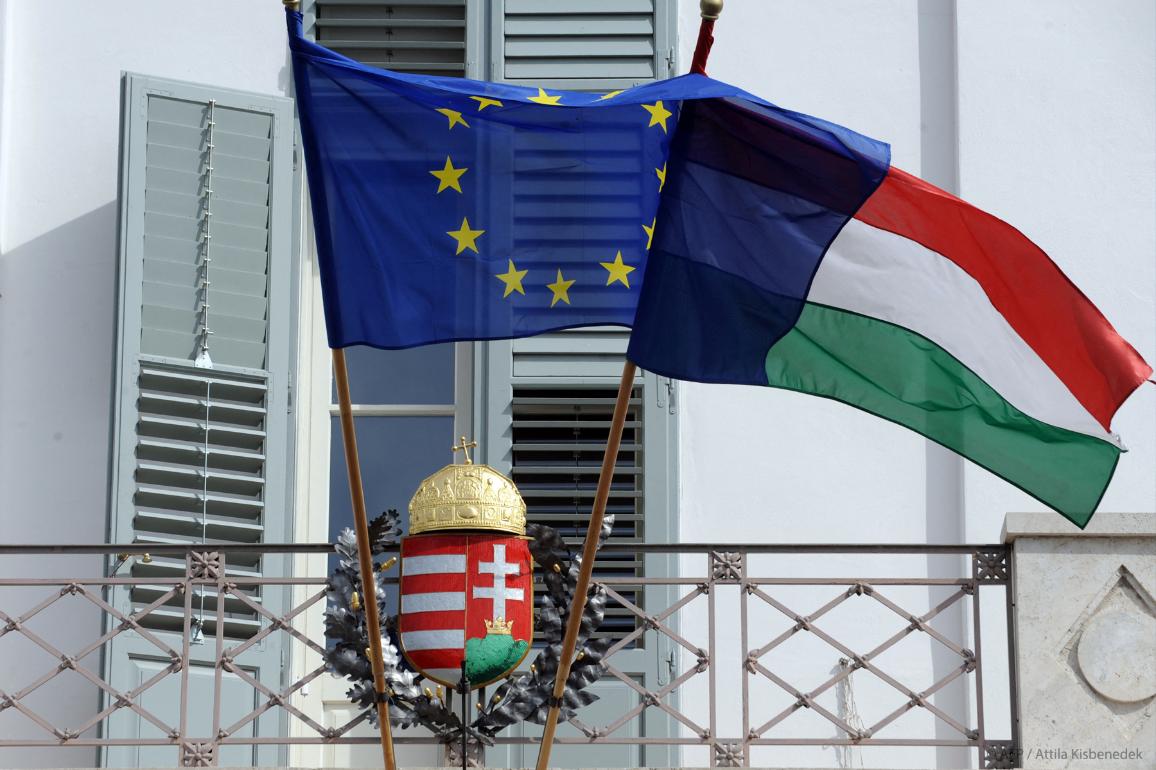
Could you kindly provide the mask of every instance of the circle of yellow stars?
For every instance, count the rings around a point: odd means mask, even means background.
[[[428,171],[438,182],[435,195],[449,190],[462,194],[461,178],[470,168],[455,166],[451,156],[447,155],[442,168]],[[524,282],[530,269],[518,269],[513,259],[508,257],[506,272],[493,275],[503,286],[502,298],[506,299],[515,293],[526,296]],[[460,228],[446,232],[455,242],[455,256],[469,250],[478,255],[478,239],[487,231],[472,228],[467,217],[463,217]],[[607,272],[606,287],[620,282],[625,288],[630,289],[630,274],[638,268],[623,261],[622,250],[617,250],[613,260],[598,262]],[[559,303],[570,304],[569,292],[577,280],[573,278],[567,279],[558,267],[554,281],[544,286],[551,291],[551,308]],[[658,127],[665,133],[669,133],[667,122],[674,114],[659,100],[652,104],[638,105],[649,114],[648,128]],[[437,108],[436,112],[447,118],[447,130],[453,131],[458,125],[467,129],[471,127],[462,112],[449,108]],[[530,102],[550,106],[562,106],[562,94],[551,94],[539,86],[537,94],[527,98]],[[476,113],[480,113],[489,108],[501,108],[505,106],[500,100],[473,94],[469,98],[477,103]],[[646,252],[651,248],[657,218],[641,226],[646,236]],[[654,169],[660,193],[666,182],[667,168],[665,162],[662,167]],[[619,90],[600,95],[599,101],[612,99],[623,92]]]

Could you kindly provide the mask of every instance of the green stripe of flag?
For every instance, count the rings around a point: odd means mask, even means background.
[[[1088,522],[1111,478],[1121,450],[1106,441],[1038,421],[1018,410],[952,355],[921,335],[881,320],[817,304],[807,304],[796,326],[769,350],[765,362],[769,385],[841,401],[916,431],[998,475],[1064,515],[1081,528]]]

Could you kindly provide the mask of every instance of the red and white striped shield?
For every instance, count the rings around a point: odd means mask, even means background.
[[[401,549],[399,632],[402,651],[413,666],[430,679],[451,687],[460,682],[462,662],[466,662],[471,687],[483,686],[502,677],[515,668],[528,651],[533,635],[533,563],[525,540],[514,535],[472,534],[424,534],[403,538]]]

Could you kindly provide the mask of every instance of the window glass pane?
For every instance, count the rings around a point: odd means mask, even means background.
[[[400,350],[380,350],[363,346],[346,347],[346,355],[352,402],[359,404],[454,404],[454,342]],[[336,404],[335,388],[332,397]]]
[[[422,480],[452,460],[453,418],[448,417],[364,417],[354,419],[368,515],[370,519],[390,508],[396,508],[401,514],[402,530],[408,530],[408,502]],[[331,420],[330,508],[330,537],[332,542],[343,528],[353,527],[353,518],[339,417]]]

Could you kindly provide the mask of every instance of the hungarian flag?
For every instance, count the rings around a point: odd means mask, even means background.
[[[1046,254],[1012,226],[889,164],[888,148],[841,127],[814,122],[807,130],[764,105],[727,99],[684,103],[668,163],[668,174],[628,354],[640,366],[673,378],[777,387],[841,401],[918,432],[995,473],[1084,527],[1099,503],[1124,448],[1110,426],[1115,411],[1153,371]]]

